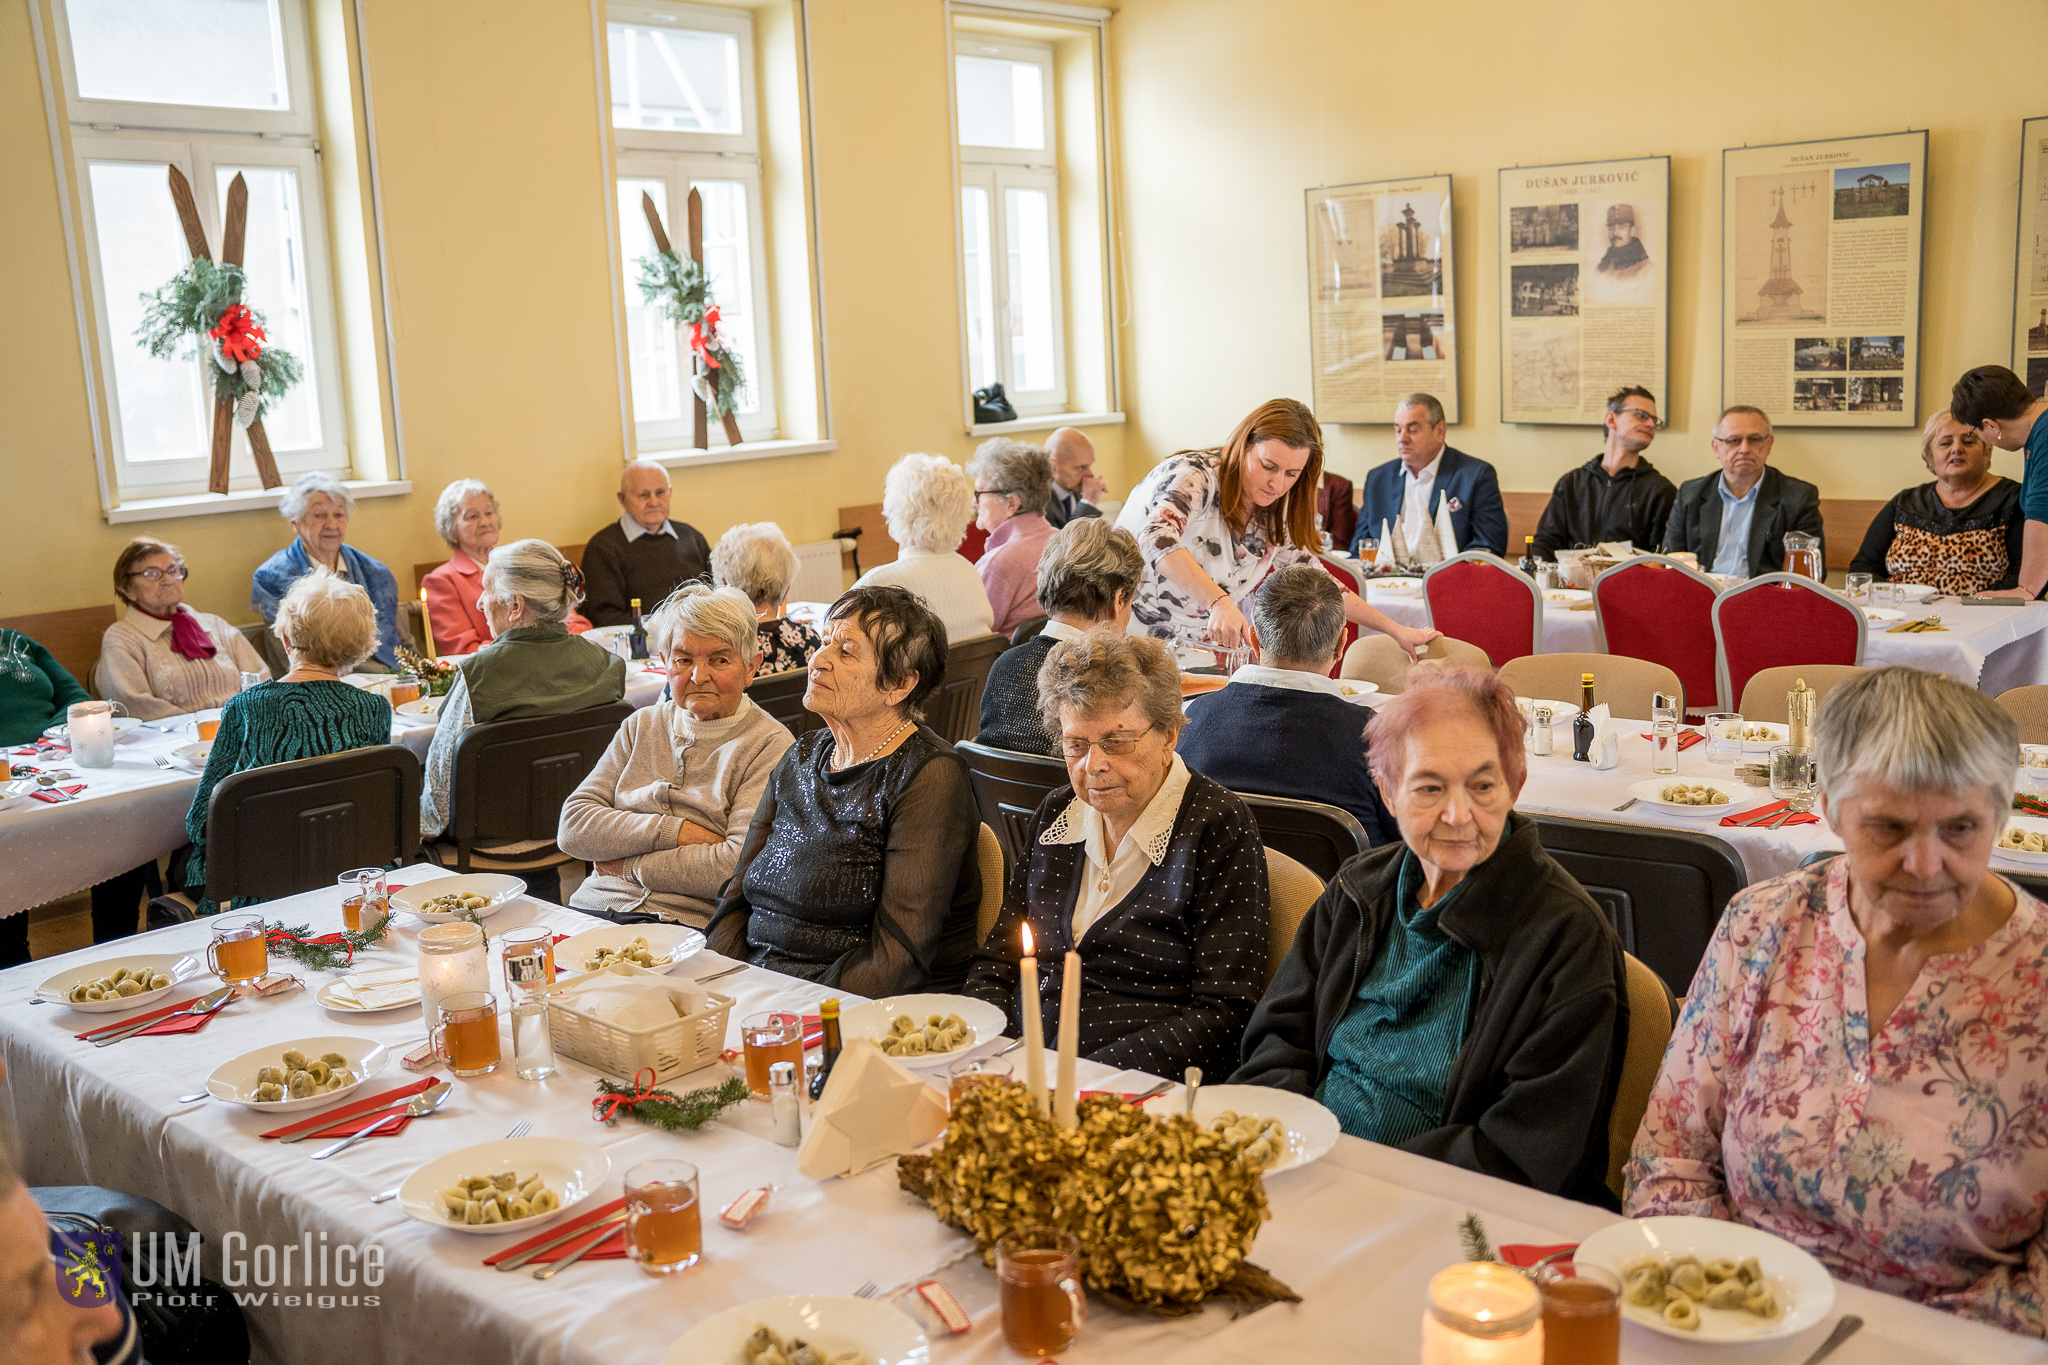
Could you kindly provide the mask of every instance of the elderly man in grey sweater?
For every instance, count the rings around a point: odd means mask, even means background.
[[[669,663],[670,697],[627,718],[605,756],[562,807],[558,843],[564,852],[593,863],[593,870],[570,898],[571,906],[627,924],[663,921],[706,926],[723,883],[731,876],[756,808],[793,735],[744,695],[760,661],[753,604],[738,591],[692,583],[679,588],[655,613],[649,628],[650,649]]]

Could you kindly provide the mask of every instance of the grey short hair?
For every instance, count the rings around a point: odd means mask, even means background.
[[[1755,415],[1760,418],[1766,427],[1766,434],[1774,434],[1774,426],[1768,414],[1760,408],[1745,404],[1736,404],[1724,408],[1717,417],[1710,430],[1717,430],[1727,416],[1739,414]]]
[[[286,521],[295,523],[304,516],[309,499],[315,495],[325,495],[340,503],[351,518],[355,509],[354,496],[344,483],[327,473],[316,471],[300,475],[280,499],[279,512]]]
[[[374,606],[365,589],[317,566],[293,583],[278,606],[272,630],[308,663],[340,673],[348,671],[374,651],[378,641],[378,623]]]
[[[499,512],[499,503],[489,488],[482,481],[465,477],[452,482],[439,494],[434,511],[434,523],[437,534],[452,548],[460,548],[455,532],[461,509],[471,496],[481,495],[487,499],[494,514]]]
[[[1444,410],[1440,401],[1434,396],[1425,392],[1413,392],[1405,395],[1398,400],[1394,411],[1409,407],[1421,408],[1426,412],[1432,425],[1443,424],[1446,420]]]
[[[685,631],[715,638],[731,646],[742,659],[750,663],[761,653],[755,608],[744,593],[733,587],[712,587],[698,580],[681,585],[657,607],[647,628],[650,651],[665,657],[671,653],[676,638]]]
[[[1264,654],[1276,662],[1325,665],[1333,659],[1346,622],[1342,592],[1328,573],[1311,564],[1295,564],[1273,573],[1252,597],[1249,615]]]
[[[1103,517],[1086,517],[1070,521],[1047,539],[1037,569],[1037,600],[1044,612],[1074,615],[1090,621],[1107,621],[1115,614],[1119,598],[1133,599],[1145,568],[1135,537]]]
[[[561,623],[583,599],[580,572],[553,546],[544,540],[528,538],[495,547],[490,553],[482,574],[482,592],[503,601],[512,596],[523,600],[533,623]]]
[[[774,521],[734,525],[721,536],[709,555],[713,582],[742,591],[758,608],[784,600],[799,569],[798,557],[784,533]]]
[[[941,553],[958,548],[974,515],[973,485],[962,468],[941,455],[913,452],[898,459],[885,476],[883,514],[890,535],[901,547]]]
[[[1111,625],[1097,625],[1079,639],[1055,644],[1037,674],[1042,716],[1047,729],[1056,736],[1061,733],[1061,709],[1069,708],[1089,719],[1136,704],[1150,723],[1173,734],[1185,724],[1177,662],[1162,642],[1147,636],[1133,636]]]
[[[659,461],[649,457],[638,457],[629,461],[623,466],[620,479],[620,492],[624,491],[628,474],[635,469],[651,470],[661,474],[665,482],[673,486],[672,477],[668,468]]]
[[[1850,799],[1868,782],[1905,792],[1985,790],[1996,809],[2001,831],[2009,818],[2016,770],[2021,760],[2016,721],[1980,691],[1933,673],[1899,665],[1868,670],[1830,690],[1819,707],[1813,739],[1819,784],[1832,807]]]
[[[1018,515],[1043,514],[1049,498],[1053,480],[1051,460],[1045,448],[1010,438],[997,437],[983,442],[967,465],[969,475],[978,483],[985,480],[994,488],[1016,496],[1019,502]]]

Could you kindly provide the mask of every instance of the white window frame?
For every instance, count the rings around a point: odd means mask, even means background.
[[[64,3],[53,0],[72,137],[72,167],[82,211],[83,262],[94,316],[100,374],[109,421],[105,435],[110,468],[121,502],[206,493],[210,468],[210,438],[186,458],[132,462],[127,458],[114,356],[116,345],[132,344],[132,337],[111,335],[90,171],[93,162],[178,166],[190,183],[211,256],[218,260],[223,238],[216,166],[288,167],[296,172],[300,215],[305,231],[305,278],[311,351],[302,383],[314,384],[320,417],[319,444],[300,451],[274,451],[279,471],[286,478],[317,469],[352,478],[323,190],[313,127],[311,74],[302,0],[279,0],[291,110],[275,112],[78,99]],[[235,482],[253,486],[254,474],[245,431],[235,431],[231,447]],[[212,407],[203,403],[200,432],[211,438]]]
[[[672,246],[681,254],[687,252],[687,196],[694,180],[739,181],[746,187],[752,321],[756,343],[753,367],[744,377],[757,398],[755,412],[736,414],[742,437],[748,443],[775,439],[780,429],[774,393],[775,345],[767,284],[765,217],[760,155],[759,112],[755,86],[753,25],[751,13],[685,4],[612,3],[605,5],[605,21],[726,33],[737,36],[741,102],[741,132],[732,134],[620,127],[612,123],[609,52],[605,64],[604,115],[615,149],[615,164],[608,192],[616,199],[619,180],[661,180],[667,188],[667,202],[659,206]],[[653,455],[695,448],[689,347],[680,336],[676,347],[684,412],[678,419],[634,423],[634,444],[640,452]],[[638,266],[621,251],[622,284],[628,304],[638,300]],[[721,422],[711,421],[706,441],[714,448],[726,444]],[[631,351],[622,373],[631,414]]]
[[[1049,44],[995,39],[979,33],[955,35],[953,58],[964,56],[1033,63],[1041,67],[1045,129],[1043,150],[964,145],[960,140],[957,80],[953,81],[954,101],[949,132],[956,160],[956,180],[960,190],[976,185],[988,191],[990,211],[989,251],[991,259],[996,376],[1019,417],[1058,413],[1067,410],[1064,279],[1061,262],[1062,219],[1057,161],[1053,51]],[[1013,283],[1010,278],[1005,190],[1038,189],[1047,192],[1054,382],[1049,388],[1024,390],[1015,381],[1009,325],[1013,307]],[[975,386],[967,359],[971,353],[967,303],[968,279],[965,256],[968,228],[964,195],[956,189],[955,208],[959,239],[960,317],[963,369],[970,393]]]

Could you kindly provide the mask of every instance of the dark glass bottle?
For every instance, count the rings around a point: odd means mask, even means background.
[[[809,1096],[814,1102],[819,1099],[831,1072],[842,1051],[840,1024],[840,1004],[838,998],[829,998],[822,1003],[821,1010],[822,1030],[821,1065],[809,1085]]]
[[[629,639],[629,653],[631,658],[637,660],[648,658],[648,639],[642,617],[641,600],[633,597],[630,601],[631,615],[631,631]]]
[[[1518,565],[1519,571],[1533,578],[1537,575],[1537,560],[1533,548],[1533,535],[1525,536],[1525,551]]]
[[[1573,719],[1573,730],[1574,760],[1591,762],[1590,748],[1593,741],[1595,727],[1589,715],[1594,706],[1594,674],[1584,673],[1581,678],[1582,698],[1580,713]]]

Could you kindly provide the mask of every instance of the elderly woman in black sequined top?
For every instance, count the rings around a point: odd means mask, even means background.
[[[919,705],[943,680],[948,650],[946,626],[920,599],[901,587],[879,586],[850,590],[835,603],[811,663],[804,703],[828,728],[805,735],[783,755],[755,815],[732,879],[727,883],[708,931],[710,947],[727,956],[871,997],[959,987],[973,951],[980,881],[975,853],[978,817],[964,762],[944,740],[920,722]]]

